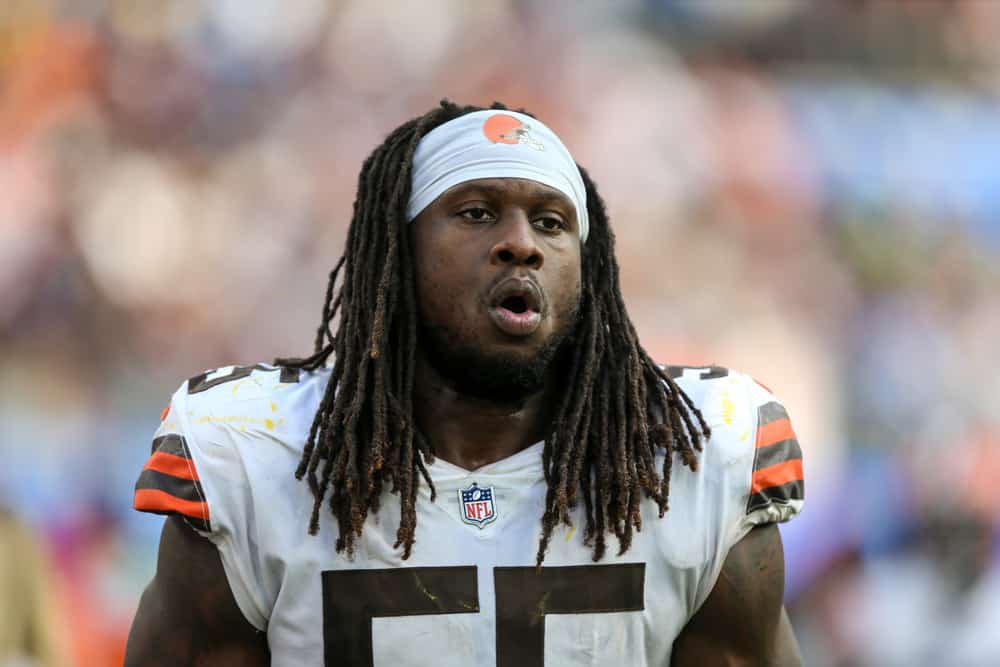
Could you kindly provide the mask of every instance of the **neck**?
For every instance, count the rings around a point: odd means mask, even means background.
[[[500,404],[461,393],[418,355],[414,391],[414,410],[417,424],[434,448],[436,456],[464,469],[473,470],[510,456],[545,438],[550,429],[554,411],[552,392],[546,388],[513,404]]]

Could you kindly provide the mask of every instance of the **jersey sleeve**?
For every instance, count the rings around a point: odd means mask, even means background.
[[[135,487],[134,508],[139,511],[180,517],[200,534],[214,543],[218,549],[234,598],[247,620],[258,629],[265,630],[268,622],[272,586],[258,550],[258,527],[255,522],[254,493],[247,475],[243,451],[249,434],[246,424],[252,420],[250,405],[236,405],[224,399],[226,386],[214,393],[203,391],[204,377],[199,376],[183,383],[174,395],[153,438],[151,454],[140,473]]]
[[[211,534],[209,508],[200,479],[185,438],[181,435],[172,433],[154,437],[151,455],[144,466],[136,483],[134,497],[134,508],[140,511],[164,515],[177,515],[202,535]]]
[[[703,465],[697,473],[689,476],[698,486],[703,522],[692,531],[700,531],[709,547],[692,612],[701,606],[713,589],[730,550],[756,526],[789,521],[802,510],[804,499],[804,477],[802,452],[787,412],[781,402],[767,389],[745,374],[729,371],[723,376],[692,386],[692,391],[700,395],[699,405],[712,430],[712,436],[704,446]]]
[[[150,456],[143,467],[135,486],[133,506],[136,510],[163,515],[177,515],[198,532],[207,537],[213,533],[209,506],[199,472],[189,444],[190,436],[182,418],[185,410],[187,382],[185,382],[172,398],[153,437]]]
[[[802,451],[786,409],[771,392],[758,383],[752,382],[750,388],[750,398],[754,429],[753,452],[745,514],[747,522],[753,525],[783,522],[791,519],[801,511],[804,500],[804,476]]]

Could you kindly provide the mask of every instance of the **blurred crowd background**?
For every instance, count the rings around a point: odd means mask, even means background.
[[[261,361],[309,350],[328,272],[342,248],[361,160],[391,129],[447,97],[459,102],[527,107],[556,130],[600,186],[614,222],[627,302],[649,351],[670,363],[718,363],[750,372],[785,401],[806,453],[807,501],[804,515],[782,528],[787,554],[787,603],[809,666],[1000,665],[1000,233],[1000,1],[949,0],[627,0],[389,0],[2,0],[0,15],[0,503],[20,519],[0,521],[0,619],[4,619],[0,647],[29,665],[118,666],[137,599],[153,572],[160,519],[131,511],[132,488],[163,406],[178,382],[209,367]]]

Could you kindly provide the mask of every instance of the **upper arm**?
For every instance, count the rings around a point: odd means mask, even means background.
[[[244,617],[236,603],[228,584],[219,553],[214,544],[197,534],[175,515],[165,521],[160,543],[156,574],[142,596],[129,636],[125,662],[125,666],[192,665],[203,667],[230,665],[269,665],[270,658],[265,634],[255,629]]]
[[[803,664],[783,603],[784,585],[784,564],[782,544],[777,527],[772,524],[755,528],[730,550],[717,582],[704,604],[692,618],[674,642],[672,662],[673,666],[696,665],[794,666]]]

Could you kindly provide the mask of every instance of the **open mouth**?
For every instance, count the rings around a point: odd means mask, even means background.
[[[512,296],[505,299],[500,303],[500,307],[510,311],[516,314],[521,314],[526,312],[530,309],[526,300],[523,296]]]
[[[489,311],[495,325],[507,334],[515,336],[525,336],[534,332],[541,323],[542,299],[540,291],[533,282],[517,279],[511,279],[503,282],[494,290],[490,300],[491,305]]]

